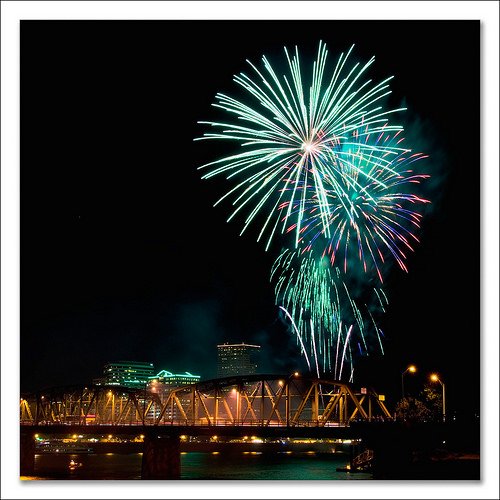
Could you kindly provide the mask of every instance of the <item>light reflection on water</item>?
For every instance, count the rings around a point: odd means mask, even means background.
[[[273,452],[267,453],[258,452],[218,453],[182,452],[181,457],[181,479],[198,480],[322,480],[364,480],[373,478],[370,473],[355,473],[337,472],[335,468],[345,466],[348,461],[348,454],[331,454],[295,452],[277,453]],[[127,480],[140,479],[141,469],[142,453],[124,454],[66,454],[62,455],[52,454],[35,455],[35,476],[22,477],[23,480],[43,480],[48,479],[81,480],[89,479],[116,480]],[[71,471],[68,466],[71,459],[83,465]]]

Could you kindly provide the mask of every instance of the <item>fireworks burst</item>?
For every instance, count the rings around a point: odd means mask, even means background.
[[[381,332],[374,319],[385,310],[387,299],[382,289],[371,284],[373,277],[383,283],[386,262],[394,261],[406,272],[405,258],[418,240],[415,229],[419,229],[422,216],[415,207],[430,202],[412,192],[412,188],[428,176],[413,172],[413,163],[427,157],[404,146],[403,126],[390,124],[389,116],[406,108],[383,110],[381,102],[390,93],[389,82],[392,76],[376,84],[365,75],[374,60],[373,56],[366,64],[349,64],[353,46],[328,70],[326,46],[321,42],[309,77],[302,72],[298,50],[291,56],[285,47],[288,74],[279,76],[264,56],[261,69],[248,61],[254,76],[242,73],[234,77],[249,103],[218,93],[214,106],[226,112],[226,120],[199,122],[214,129],[195,140],[231,140],[240,147],[239,151],[201,166],[203,179],[224,175],[232,186],[215,204],[231,199],[233,208],[228,221],[241,214],[244,218],[242,233],[252,224],[260,223],[257,240],[266,239],[266,251],[280,233],[282,246],[288,246],[274,262],[270,279],[275,283],[276,303],[293,330],[309,368],[318,374],[329,371],[337,378],[353,378],[355,356],[368,353],[373,338],[383,354]],[[361,291],[355,282],[361,272],[364,276]]]
[[[248,62],[257,78],[253,79],[243,73],[233,78],[254,101],[255,107],[223,94],[217,94],[215,107],[221,108],[237,119],[235,122],[200,122],[219,130],[205,134],[196,140],[210,139],[235,141],[245,150],[198,167],[206,171],[202,178],[225,175],[234,185],[215,205],[232,196],[234,209],[229,217],[228,222],[242,211],[246,213],[242,234],[260,213],[265,213],[257,240],[266,236],[268,249],[275,234],[294,228],[296,248],[303,228],[303,215],[314,205],[316,216],[325,234],[329,236],[332,213],[329,192],[337,177],[345,175],[345,171],[356,172],[356,177],[368,175],[366,169],[358,170],[348,148],[354,144],[367,161],[380,169],[391,171],[391,162],[406,150],[397,144],[372,143],[358,139],[362,137],[400,131],[402,126],[389,124],[387,116],[404,108],[383,111],[379,102],[390,93],[389,86],[390,77],[377,84],[365,78],[365,73],[374,61],[373,57],[363,65],[356,63],[349,70],[347,62],[354,46],[339,56],[333,71],[327,72],[327,49],[320,41],[317,58],[312,67],[312,76],[308,90],[302,74],[298,50],[292,58],[285,47],[289,75],[278,76],[267,59],[263,57],[263,70]],[[357,138],[353,142],[353,131]]]
[[[379,330],[374,317],[384,311],[387,304],[387,299],[382,289],[374,288],[370,303],[364,303],[360,306],[350,292],[338,269],[332,268],[327,258],[315,258],[311,252],[301,256],[299,251],[286,250],[276,259],[271,272],[271,279],[275,284],[276,302],[291,324],[309,368],[317,373],[332,372],[336,378],[342,379],[344,364],[351,366],[347,377],[351,380],[354,372],[353,360],[359,355],[367,354],[371,349],[367,337],[376,336],[382,354],[383,348]]]
[[[325,178],[324,184],[327,188],[328,220],[328,232],[317,217],[317,209],[313,200],[314,192],[306,198],[304,214],[302,218],[302,233],[299,240],[303,247],[303,251],[310,251],[316,246],[323,256],[328,255],[333,266],[340,254],[340,267],[347,274],[349,260],[354,267],[360,262],[365,272],[370,268],[374,269],[381,282],[383,281],[382,267],[388,256],[394,259],[402,270],[407,271],[405,261],[408,251],[413,251],[413,244],[419,241],[413,230],[419,229],[422,216],[413,207],[430,202],[408,190],[430,176],[416,173],[411,168],[413,163],[427,157],[420,153],[415,153],[405,150],[392,159],[390,168],[381,164],[380,159],[371,151],[366,155],[366,147],[372,140],[374,144],[384,143],[391,147],[395,144],[401,144],[404,139],[397,133],[393,136],[383,131],[373,138],[368,134],[360,134],[355,130],[351,141],[342,145],[343,149],[339,157],[347,159],[338,169],[341,175]]]

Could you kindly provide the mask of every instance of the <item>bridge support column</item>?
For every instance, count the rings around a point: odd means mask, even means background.
[[[153,479],[157,480],[168,479],[180,479],[180,441],[178,436],[172,436],[158,437],[155,433],[145,436],[144,440],[142,464],[142,479]]]
[[[35,443],[34,434],[31,432],[25,432],[21,431],[20,436],[20,476],[30,476],[34,475],[35,465]]]

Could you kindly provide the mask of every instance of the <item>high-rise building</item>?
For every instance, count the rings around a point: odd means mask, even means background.
[[[114,362],[108,362],[104,367],[103,372],[103,376],[97,379],[94,379],[94,384],[99,385],[116,385],[134,388],[145,388],[149,381],[149,378],[154,375],[154,367],[153,363],[137,361],[118,361]]]
[[[257,373],[257,356],[260,352],[260,346],[242,343],[236,344],[224,343],[217,346],[218,355],[217,364],[217,377],[224,377],[238,375],[247,375]]]

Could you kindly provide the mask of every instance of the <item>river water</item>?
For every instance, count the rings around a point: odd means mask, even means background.
[[[344,453],[291,452],[284,453],[270,452],[211,453],[193,452],[182,452],[181,457],[181,479],[190,480],[361,480],[373,479],[370,473],[356,473],[338,472],[336,467],[344,467],[350,458]],[[40,454],[35,456],[35,476],[22,479],[61,480],[129,480],[140,479],[141,469],[142,453],[119,454],[115,453],[101,454]],[[71,459],[83,465],[73,470],[69,469],[68,464]]]

